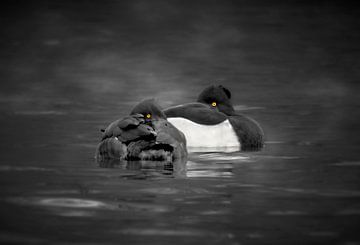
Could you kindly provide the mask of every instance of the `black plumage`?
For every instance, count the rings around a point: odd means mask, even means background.
[[[241,144],[241,150],[258,150],[262,148],[264,144],[264,134],[262,129],[256,121],[244,115],[238,114],[235,111],[231,99],[231,92],[226,88],[221,85],[206,87],[201,93],[200,93],[196,102],[170,107],[164,110],[164,111],[168,118],[175,117],[180,117],[188,119],[196,123],[206,125],[216,125],[228,119],[232,126]]]
[[[227,118],[225,114],[203,103],[194,102],[192,103],[188,103],[168,108],[164,110],[164,111],[168,118],[175,117],[182,117],[190,120],[196,123],[206,125],[210,125],[217,124],[223,122]]]
[[[96,155],[98,159],[116,158],[118,159],[133,160],[137,159],[148,160],[170,160],[187,157],[185,136],[170,123],[166,119],[165,115],[154,99],[148,99],[142,101],[133,108],[130,115],[111,123],[105,130],[100,143],[97,148]]]

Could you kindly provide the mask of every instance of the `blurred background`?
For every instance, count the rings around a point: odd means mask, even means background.
[[[87,111],[121,110],[125,100],[130,106],[145,97],[157,97],[165,106],[195,99],[202,88],[210,84],[223,84],[233,91],[234,104],[266,107],[278,104],[296,103],[300,105],[317,104],[336,105],[357,103],[359,71],[359,8],[340,1],[185,1],[117,1],[113,0],[97,1],[21,1],[16,0],[2,2],[0,27],[1,97],[1,111],[23,114],[64,114]],[[354,113],[355,109],[344,112],[332,112],[331,119]],[[329,115],[319,115],[319,119]]]

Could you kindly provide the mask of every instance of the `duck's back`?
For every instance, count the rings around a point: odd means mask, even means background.
[[[173,118],[180,118],[178,117],[184,118],[196,123],[203,125],[215,125],[220,123],[226,120],[226,115],[222,113],[215,110],[211,109],[205,104],[194,102],[196,103],[189,103],[176,106],[170,107],[164,110],[164,112],[168,119]]]

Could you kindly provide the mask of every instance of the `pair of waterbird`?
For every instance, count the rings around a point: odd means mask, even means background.
[[[237,151],[258,150],[262,148],[264,144],[264,133],[260,126],[255,120],[240,114],[236,114],[231,101],[231,92],[226,88],[221,85],[206,87],[199,95],[197,101],[167,108],[163,110],[154,99],[145,99],[135,106],[130,113],[130,115],[111,123],[103,132],[103,136],[101,141],[97,148],[96,157],[100,159],[111,158],[116,158],[128,160],[173,160],[187,157],[187,149],[197,150],[198,149],[212,151],[219,149],[225,150],[229,149]]]

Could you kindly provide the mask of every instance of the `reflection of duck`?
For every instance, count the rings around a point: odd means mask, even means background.
[[[220,85],[218,86],[211,86],[204,89],[200,94],[196,102],[179,105],[168,108],[164,110],[169,122],[170,122],[185,134],[188,147],[208,147],[212,148],[223,147],[229,147],[244,150],[257,150],[263,148],[263,139],[264,135],[262,129],[256,121],[243,115],[236,114],[231,101],[231,91]]]
[[[187,158],[182,158],[176,159],[169,161],[159,160],[151,161],[143,160],[127,161],[123,161],[116,159],[110,158],[112,159],[101,159],[97,162],[101,168],[115,168],[125,170],[120,176],[120,177],[128,179],[138,179],[171,178],[182,178],[186,177],[187,169]],[[130,169],[130,172],[125,171]]]
[[[184,135],[170,123],[166,120],[166,116],[162,111],[157,103],[152,99],[148,99],[141,102],[133,108],[130,115],[115,121],[108,126],[105,130],[101,141],[97,148],[96,155],[97,159],[105,159],[110,158],[130,160],[134,160],[138,159],[145,160],[171,160],[183,158],[187,156],[186,145],[186,141]]]

